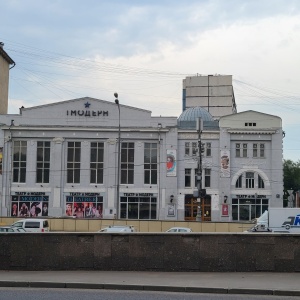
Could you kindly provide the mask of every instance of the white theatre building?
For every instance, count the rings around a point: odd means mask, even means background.
[[[8,114],[4,112],[0,115],[0,152],[2,156],[1,164],[0,185],[1,216],[50,216],[54,217],[71,216],[82,218],[112,218],[138,220],[196,220],[197,212],[201,211],[201,217],[203,221],[225,222],[250,220],[260,216],[263,211],[269,207],[281,207],[283,194],[282,143],[283,136],[281,119],[275,116],[254,111],[236,113],[235,100],[231,98],[232,104],[231,108],[226,107],[226,115],[222,115],[219,109],[214,109],[218,115],[213,115],[206,109],[197,105],[186,107],[179,117],[153,117],[150,111],[89,97],[85,97],[40,106],[20,108],[19,114]],[[207,192],[200,202],[197,196],[198,167],[202,173],[201,188]],[[201,132],[197,131],[197,121],[200,117],[203,124]],[[198,150],[199,138],[202,144],[201,164],[199,168],[200,155]]]

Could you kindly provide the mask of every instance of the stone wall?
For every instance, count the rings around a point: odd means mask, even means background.
[[[140,271],[174,271],[221,272],[250,272],[259,271],[282,272],[300,272],[300,235],[263,233],[256,234],[246,233],[203,233],[181,234],[151,233],[116,234],[102,233],[29,233],[22,234],[15,233],[2,233],[0,237],[0,244],[1,270],[107,270]]]

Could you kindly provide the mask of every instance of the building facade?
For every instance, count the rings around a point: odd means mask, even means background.
[[[14,115],[4,114],[0,115],[0,147],[3,157],[0,176],[1,208],[1,216],[51,216],[55,217],[68,216],[83,218],[112,218],[138,220],[195,220],[200,209],[202,221],[245,221],[257,217],[270,206],[282,207],[283,180],[282,167],[282,126],[280,117],[249,111],[223,116],[217,122],[205,108],[195,107],[185,110],[180,117],[153,117],[149,111],[101,100],[86,97],[45,105],[20,109],[20,113]],[[201,199],[195,194],[199,180],[197,172],[201,169],[201,188],[206,192]],[[201,131],[197,130],[197,121],[200,117],[203,123]],[[199,139],[202,145],[199,153]],[[120,140],[120,152],[118,145]]]

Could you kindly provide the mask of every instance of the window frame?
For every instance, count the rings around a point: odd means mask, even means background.
[[[72,184],[78,184],[80,183],[81,163],[81,142],[77,141],[69,141],[67,145],[67,183]]]
[[[16,183],[26,183],[26,179],[27,159],[27,141],[17,140],[19,141],[13,141],[13,182]]]
[[[51,153],[51,142],[49,141],[37,141],[37,145],[36,164],[36,183],[49,183],[50,181],[50,173]]]
[[[122,142],[121,145],[121,164],[120,168],[121,172],[120,177],[121,175],[120,182],[122,184],[134,184],[134,171],[135,147],[135,143],[133,142]]]
[[[157,184],[158,176],[158,144],[156,143],[150,143],[146,142],[145,144],[144,142],[144,184],[148,184],[155,185]],[[147,157],[146,152],[149,152]]]
[[[93,184],[103,184],[104,180],[104,142],[91,142],[90,145],[90,183]]]

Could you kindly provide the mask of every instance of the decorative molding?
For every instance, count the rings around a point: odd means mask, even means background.
[[[109,145],[113,145],[117,143],[117,139],[109,139],[106,141]]]
[[[56,144],[62,144],[64,142],[64,138],[60,137],[56,137],[58,138],[53,138],[53,142]]]

